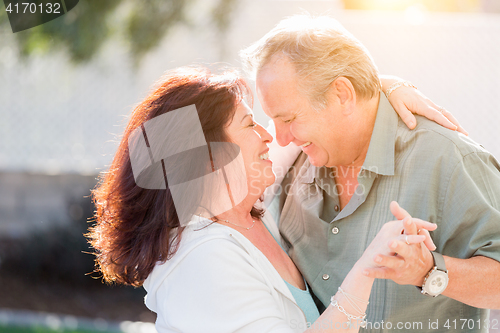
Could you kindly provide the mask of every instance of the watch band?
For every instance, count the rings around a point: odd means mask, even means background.
[[[439,253],[435,252],[431,252],[432,255],[434,260],[434,266],[438,268],[437,269],[442,271],[447,272],[446,266],[445,264],[444,257]]]
[[[431,252],[431,253],[433,257],[434,264],[430,271],[429,271],[424,279],[424,284],[427,279],[427,278],[432,272],[435,269],[439,270],[443,272],[448,273],[445,263],[444,258],[440,253],[435,252]],[[427,294],[423,292],[423,286],[416,286],[416,287],[419,291],[425,295],[427,295]]]

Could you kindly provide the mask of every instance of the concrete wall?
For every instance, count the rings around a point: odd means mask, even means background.
[[[86,176],[73,174],[61,175],[50,175],[15,172],[0,172],[0,236],[7,236],[13,238],[22,237],[36,230],[53,226],[66,224],[72,220],[77,220],[90,215],[83,204],[84,196],[90,195],[90,189],[94,187],[96,183],[95,176]]]

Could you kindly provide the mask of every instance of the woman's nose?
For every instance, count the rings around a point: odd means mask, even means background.
[[[259,125],[258,125],[260,130],[259,133],[263,141],[267,143],[271,143],[273,141],[273,137],[272,136],[263,126]]]

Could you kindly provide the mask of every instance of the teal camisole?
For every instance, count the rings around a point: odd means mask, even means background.
[[[306,290],[302,290],[292,285],[283,279],[283,280],[289,289],[297,304],[301,309],[304,313],[306,317],[306,321],[309,323],[314,323],[318,319],[320,315],[316,305],[310,293],[308,285],[305,281]],[[270,231],[265,224],[264,224],[275,240],[280,246],[284,250],[280,243],[276,240]]]
[[[302,310],[306,317],[306,321],[309,323],[313,323],[317,320],[320,315],[318,310],[310,293],[307,283],[305,283],[306,287],[306,290],[302,290],[290,284],[285,280],[284,280],[286,284],[293,296],[297,304]]]

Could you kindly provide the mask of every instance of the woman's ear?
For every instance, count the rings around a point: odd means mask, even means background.
[[[356,95],[354,87],[350,80],[346,77],[340,76],[332,82],[329,91],[338,102],[343,111],[343,113],[348,114],[352,113],[355,109],[356,101]]]

